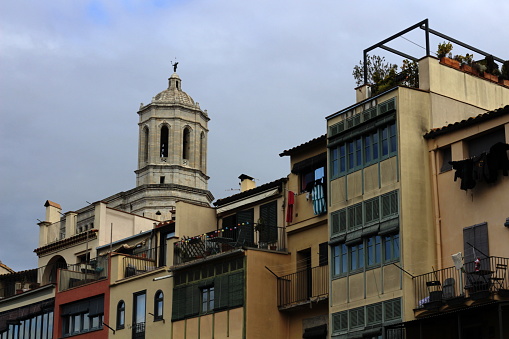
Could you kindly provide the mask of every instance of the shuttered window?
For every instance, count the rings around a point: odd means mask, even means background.
[[[380,324],[382,321],[382,317],[383,311],[382,304],[381,302],[379,303],[368,305],[366,307],[366,311],[367,321],[366,323],[369,327],[369,325]]]
[[[401,318],[401,298],[397,298],[397,299],[388,300],[383,303],[384,313],[384,321],[396,320]]]
[[[489,256],[488,230],[487,223],[483,223],[469,227],[463,229],[464,249],[464,262],[467,263],[472,262],[477,258],[483,259]]]
[[[216,311],[242,306],[244,303],[244,269],[236,272],[219,275],[214,278],[203,280],[183,286],[174,287],[173,294],[172,320],[174,321],[195,316],[202,312]],[[203,294],[204,290],[208,291],[207,298],[207,309],[203,311],[204,303]],[[213,296],[209,291],[213,290]]]
[[[324,266],[328,265],[328,243],[326,242],[319,244],[319,266]]]
[[[351,309],[349,312],[349,322],[350,328],[354,328],[364,326],[364,307],[358,307],[360,308]]]
[[[397,191],[392,191],[392,192],[385,194],[381,196],[382,212],[382,218],[386,218],[390,216],[396,215],[398,212],[398,198]]]
[[[344,311],[342,312],[334,313],[332,316],[333,328],[333,332],[339,332],[348,330],[348,311]]]
[[[259,236],[260,242],[265,243],[273,243],[277,242],[278,237],[277,208],[277,201],[273,201],[266,204],[260,206],[260,220],[257,222],[263,226],[259,228]]]
[[[248,209],[250,210],[241,211],[237,213],[237,226],[239,230],[238,237],[238,242],[243,245],[250,246],[254,245],[254,209]]]

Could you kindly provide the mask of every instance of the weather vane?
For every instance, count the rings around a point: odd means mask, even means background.
[[[178,62],[176,61],[173,63],[172,61],[171,64],[173,67],[174,72],[176,72],[178,64]]]

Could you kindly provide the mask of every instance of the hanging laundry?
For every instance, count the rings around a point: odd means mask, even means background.
[[[312,190],[313,211],[315,215],[319,215],[325,213],[326,211],[325,196],[322,182],[318,183],[315,182],[315,185]]]
[[[509,176],[509,160],[507,154],[507,150],[509,150],[509,144],[498,142],[491,147],[489,152],[487,161],[489,168],[496,172],[501,169],[504,176]]]
[[[474,164],[472,159],[465,159],[467,160],[455,161],[449,161],[449,165],[450,163],[456,171],[455,173],[454,182],[459,178],[461,179],[461,183],[460,187],[462,190],[466,190],[474,188],[476,184],[473,175]]]
[[[295,194],[291,191],[288,191],[288,205],[286,218],[286,222],[292,222],[293,220],[293,216],[294,198]]]

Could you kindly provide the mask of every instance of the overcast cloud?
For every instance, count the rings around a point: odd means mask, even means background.
[[[290,169],[288,157],[279,158],[278,153],[326,133],[326,116],[354,103],[352,68],[361,58],[364,49],[426,18],[430,19],[430,27],[504,59],[509,57],[507,20],[509,3],[505,1],[304,1],[175,0],[75,1],[61,0],[39,1],[12,0],[0,2],[0,260],[17,271],[36,267],[38,257],[31,251],[38,246],[38,221],[45,218],[44,202],[49,199],[61,204],[64,212],[81,208],[87,204],[134,187],[137,158],[138,108],[167,87],[167,79],[172,73],[170,62],[178,60],[183,89],[210,114],[208,161],[209,188],[217,199],[237,193],[239,174],[244,173],[256,178],[259,185],[286,176]],[[417,57],[424,56],[424,33],[420,30],[389,44]],[[379,53],[395,63],[401,64],[401,58]],[[434,39],[431,46],[434,52],[440,39]]]

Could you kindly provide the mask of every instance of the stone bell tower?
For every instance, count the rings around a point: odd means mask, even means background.
[[[207,140],[209,118],[206,110],[201,110],[200,106],[187,93],[182,90],[182,82],[178,74],[174,72],[169,79],[168,88],[156,95],[149,104],[140,106],[138,113],[139,121],[138,167],[136,171],[136,191],[145,190],[144,197],[136,200],[136,205],[132,209],[133,213],[149,215],[167,210],[173,206],[177,200],[182,200],[205,205],[209,205],[214,198],[208,190],[207,161]]]

